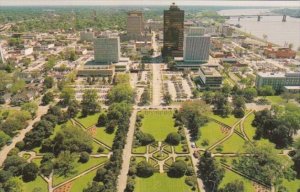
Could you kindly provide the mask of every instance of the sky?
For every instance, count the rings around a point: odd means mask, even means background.
[[[94,5],[117,5],[115,6],[122,5],[168,5],[174,2],[179,5],[188,5],[219,6],[245,6],[247,7],[252,6],[271,7],[269,6],[276,7],[289,7],[300,8],[300,0],[296,1],[253,1],[249,0],[239,1],[229,1],[209,0],[211,1],[205,0],[149,0],[0,0],[0,6],[27,6],[50,5],[70,5],[68,6],[83,5],[89,6]]]

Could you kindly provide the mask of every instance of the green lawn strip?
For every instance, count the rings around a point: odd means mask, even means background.
[[[164,148],[165,151],[169,153],[172,153],[172,146],[168,145],[167,144]]]
[[[135,158],[135,162],[138,163],[142,161],[146,161],[146,158],[142,156],[136,156],[131,158]]]
[[[228,117],[224,118],[218,115],[212,114],[210,114],[209,117],[219,121],[227,125],[232,126],[240,119],[234,117],[234,115],[229,115]]]
[[[99,116],[102,113],[95,113],[95,114],[87,116],[88,117],[81,117],[81,116],[80,114],[77,118],[76,116],[76,120],[82,124],[83,126],[87,128],[93,125],[97,124]]]
[[[142,121],[142,125],[141,130],[146,133],[152,134],[157,141],[164,141],[169,133],[172,132],[177,132],[177,130],[174,126],[173,111],[142,111],[144,112],[140,112],[144,115],[144,117]]]
[[[287,104],[286,100],[284,99],[280,96],[266,96],[266,99],[272,104],[283,105]]]
[[[133,148],[132,149],[132,153],[135,154],[145,154],[147,149],[146,146],[139,146],[141,147]]]
[[[35,163],[38,167],[40,167],[42,158],[34,158],[34,160],[33,158],[31,162]]]
[[[173,158],[171,158],[167,159],[164,163],[164,165],[171,166],[174,161],[173,162]]]
[[[215,159],[221,163],[228,164],[226,165],[233,166],[233,163],[235,159],[237,162],[238,158],[239,157],[215,157]]]
[[[133,191],[138,192],[176,192],[174,191],[183,192],[192,192],[192,191],[191,187],[186,184],[185,183],[185,177],[177,178],[171,178],[166,175],[168,174],[160,173],[155,173],[154,175],[148,178],[144,178],[136,177],[135,182],[136,180],[135,190]]]
[[[106,132],[104,127],[103,127],[98,128],[97,126],[96,131],[96,135],[93,137],[96,138],[98,140],[111,147],[112,146],[116,131],[115,129],[115,132],[110,134]]]
[[[94,170],[79,178],[73,181],[72,180],[71,190],[69,191],[73,192],[84,191],[82,190],[88,186],[89,185],[87,184],[92,182],[94,177],[95,177],[97,170],[98,169]]]
[[[186,144],[180,144],[182,143],[178,144],[180,145],[174,146],[175,153],[181,154],[185,154],[189,153],[188,145]],[[187,150],[182,150],[185,148]]]
[[[84,163],[76,162],[74,172],[76,172],[67,176],[68,177],[61,176],[54,174],[53,177],[53,185],[55,186],[67,180],[72,178],[81,173],[91,168],[108,160],[106,157],[95,158],[91,157],[87,163]]]
[[[290,192],[294,192],[295,190],[295,192],[300,189],[300,179],[297,179],[289,181],[286,179],[284,179],[282,185],[287,188],[287,190]]]
[[[256,128],[251,125],[253,120],[254,120],[255,115],[253,114],[255,113],[251,113],[244,121],[244,130],[246,134],[250,140],[253,140],[253,138],[255,134]]]
[[[236,152],[242,153],[244,152],[244,148],[245,140],[241,138],[241,137],[234,133],[229,139],[222,143],[223,149],[221,153],[238,153]],[[214,150],[215,153],[217,148],[219,147],[215,147]]]
[[[215,122],[211,121],[202,127],[200,127],[201,136],[200,137],[196,142],[196,145],[199,147],[207,148],[215,143],[219,140],[226,136],[226,134],[222,132],[221,127],[223,127]],[[203,146],[203,143],[206,139],[209,143],[207,146]]]
[[[180,160],[184,161],[187,165],[192,166],[192,161],[190,156],[179,156],[181,157],[176,157],[176,160]]]
[[[149,153],[151,153],[157,150],[157,147],[155,147],[151,145],[149,145],[148,150],[149,148]]]
[[[245,190],[245,192],[251,192],[255,191],[255,189],[252,183],[253,182],[249,180],[229,170],[226,170],[225,168],[225,175],[219,187],[220,188],[221,188],[225,185],[230,182],[234,182],[232,181],[237,180],[243,181]]]
[[[93,147],[92,154],[99,154],[98,150],[101,145],[103,149],[104,147],[104,152],[100,153],[103,154],[108,154],[109,152],[109,150],[102,145],[99,144],[94,141],[93,141],[92,145]]]
[[[21,178],[21,180],[23,183],[23,191],[26,192],[33,192],[35,190],[39,189],[39,192],[48,192],[48,185],[46,181],[40,176],[36,176],[38,177],[33,181],[29,182],[23,182]]]

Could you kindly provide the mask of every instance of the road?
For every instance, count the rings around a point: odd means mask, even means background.
[[[127,135],[125,147],[124,146],[122,158],[123,159],[122,166],[119,177],[118,176],[117,191],[120,192],[124,192],[127,182],[127,176],[129,169],[131,155],[131,151],[134,134],[135,125],[136,119],[137,110],[135,108],[132,113],[130,118],[130,122],[129,129]]]
[[[16,143],[23,140],[27,132],[29,132],[34,127],[32,127],[34,123],[39,121],[42,115],[46,114],[48,110],[49,106],[49,105],[47,106],[39,106],[37,113],[37,117],[33,120],[30,121],[28,126],[27,127],[27,128],[21,130],[17,136],[16,136],[12,139],[12,143],[10,145],[6,145],[1,149],[0,154],[0,165],[1,167],[6,158],[9,151],[15,147]]]
[[[161,103],[161,82],[162,84],[161,75],[161,68],[160,70],[161,64],[151,64],[152,66],[152,77],[153,75],[152,88],[153,91],[152,96],[152,106],[159,106]]]

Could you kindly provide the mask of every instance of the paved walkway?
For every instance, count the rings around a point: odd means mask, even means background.
[[[155,106],[159,106],[161,103],[161,82],[162,84],[161,75],[161,68],[160,70],[161,64],[151,64],[152,66],[152,75],[153,79],[152,84],[152,94],[153,92],[152,99],[152,105]]]
[[[121,169],[120,174],[118,178],[117,187],[117,191],[120,192],[124,192],[127,182],[127,176],[129,169],[131,155],[131,151],[134,134],[135,126],[137,111],[138,110],[134,109],[130,118],[130,122],[129,129],[127,135],[126,142],[125,146],[123,150],[123,154],[122,158],[123,160]]]
[[[24,138],[26,134],[27,133],[33,129],[33,124],[39,121],[42,115],[46,114],[48,110],[49,106],[49,105],[45,106],[39,106],[37,113],[37,117],[33,120],[30,121],[28,126],[27,127],[27,128],[21,130],[17,136],[16,136],[12,139],[12,143],[10,145],[6,145],[1,149],[0,154],[0,165],[1,167],[3,163],[7,157],[7,153],[8,154],[10,150],[14,148],[17,142],[23,141]]]

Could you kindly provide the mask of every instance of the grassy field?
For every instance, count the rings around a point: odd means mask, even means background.
[[[89,160],[87,163],[83,163],[77,162],[75,164],[75,168],[74,173],[67,176],[68,177],[61,176],[54,174],[53,179],[53,184],[54,186],[59,184],[67,180],[72,178],[81,173],[92,167],[102,163],[108,160],[106,157],[95,158],[91,158],[91,156]]]
[[[244,148],[243,146],[245,142],[246,141],[241,138],[241,137],[234,133],[230,138],[223,143],[222,142],[223,149],[222,153],[229,153],[234,152],[232,153],[240,152],[240,153],[244,152]],[[216,149],[215,147],[214,152]]]
[[[145,112],[140,112],[145,115],[142,121],[142,125],[141,129],[143,132],[152,134],[157,141],[164,141],[169,133],[172,132],[177,132],[177,129],[174,128],[174,120],[172,117],[174,112],[170,111],[143,111]]]
[[[112,146],[116,131],[116,129],[114,133],[110,134],[109,134],[106,132],[104,127],[99,127],[101,128],[96,128],[96,134],[94,135],[94,139],[95,138],[107,145],[111,147]]]
[[[286,100],[285,100],[280,96],[267,96],[266,99],[272,104],[284,105],[287,104]]]
[[[253,186],[251,181],[231,171],[227,170],[225,171],[225,175],[221,183],[219,188],[221,188],[228,183],[234,181],[234,180],[238,180],[243,181],[245,189],[245,192],[254,192],[255,190],[254,186]]]
[[[46,181],[43,180],[42,177],[38,176],[34,181],[28,182],[23,182],[22,180],[23,184],[23,188],[24,192],[31,192],[35,190],[39,189],[39,192],[48,192],[48,186],[46,182]]]
[[[224,123],[225,124],[229,125],[230,126],[234,125],[239,119],[236,118],[232,115],[227,116],[229,117],[224,118],[220,116],[214,114],[210,114],[209,117],[210,117]]]
[[[132,149],[132,153],[139,154],[144,154],[148,151],[147,150],[146,146],[139,146],[141,147],[133,148]]]
[[[255,115],[253,114],[255,113],[252,113],[245,119],[244,124],[244,129],[246,134],[250,140],[253,140],[253,138],[255,134],[256,128],[251,125],[253,120],[254,120]]]
[[[72,183],[70,192],[84,191],[82,190],[87,187],[88,183],[91,183],[96,174],[97,170],[94,170],[85,175],[73,181]]]
[[[294,192],[294,191],[296,192],[299,188],[300,190],[300,179],[293,180],[289,181],[285,179],[282,184],[284,186],[288,189],[289,192]]]
[[[87,128],[93,125],[97,124],[99,116],[102,113],[95,113],[95,114],[87,116],[88,117],[81,117],[80,115],[75,119],[77,120],[84,126]]]
[[[135,190],[133,191],[138,192],[176,192],[174,191],[183,192],[192,192],[191,187],[185,184],[185,177],[177,178],[171,178],[169,177],[165,174],[155,173],[154,175],[148,178],[142,178],[136,177],[135,182],[136,180]]]
[[[223,138],[226,134],[224,133],[222,133],[220,125],[212,121],[211,121],[204,126],[200,128],[201,135],[199,139],[196,141],[196,145],[199,147],[207,148],[209,146],[213,144],[217,141]],[[204,140],[208,140],[209,144],[207,146],[203,146],[202,144]]]

